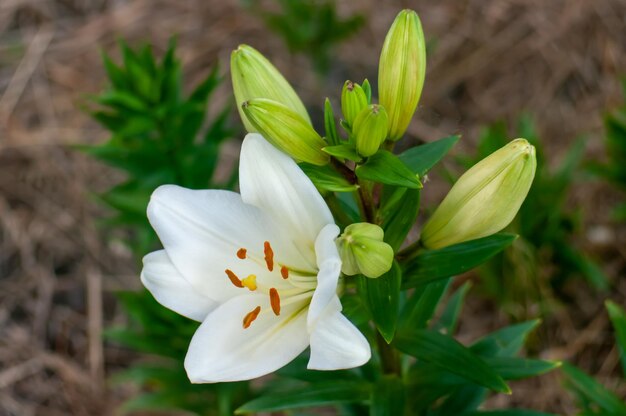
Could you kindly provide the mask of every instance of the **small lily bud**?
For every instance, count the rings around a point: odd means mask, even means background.
[[[349,225],[341,236],[336,241],[339,253],[342,260],[342,272],[347,275],[363,274],[367,277],[376,278],[389,271],[392,265],[394,255],[392,247],[383,241],[384,232],[379,226],[368,223],[359,223]]]
[[[365,92],[360,85],[351,81],[346,81],[343,86],[341,98],[341,106],[344,119],[351,127],[355,119],[362,109],[368,105],[367,96]]]
[[[358,114],[354,121],[353,130],[353,134],[355,138],[356,148],[360,156],[367,157],[376,153],[381,145],[384,141],[387,135],[388,123],[388,117],[384,107],[377,105],[369,105]]]
[[[263,55],[253,48],[247,45],[241,45],[231,53],[231,72],[233,88],[237,106],[241,118],[248,132],[257,132],[253,126],[245,116],[240,106],[246,101],[257,98],[266,98],[279,102],[298,114],[311,125],[310,118],[304,105],[289,83],[282,75]]]
[[[329,155],[321,150],[327,145],[324,140],[313,128],[309,122],[296,112],[282,104],[272,100],[259,98],[242,103],[242,110],[253,127],[273,145],[297,160],[317,165],[326,165],[329,161]]]
[[[411,10],[403,10],[398,14],[386,36],[380,58],[378,83],[379,89],[379,100],[388,112],[389,120],[389,138],[394,141],[400,139],[406,130],[416,109],[423,87],[426,65],[426,47],[421,23],[417,14]]]
[[[524,139],[516,139],[479,162],[460,177],[423,228],[421,238],[425,247],[435,249],[491,235],[505,228],[514,218],[528,193],[534,177],[536,168],[535,148]]]

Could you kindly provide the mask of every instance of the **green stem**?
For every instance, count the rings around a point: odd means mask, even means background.
[[[359,197],[363,209],[362,213],[365,220],[370,223],[375,223],[375,207],[372,195],[370,184],[365,181],[358,180],[359,187],[358,192]]]
[[[377,332],[377,342],[379,354],[381,360],[381,364],[384,374],[394,374],[400,377],[401,375],[400,359],[397,350],[393,349],[384,339],[381,334]]]

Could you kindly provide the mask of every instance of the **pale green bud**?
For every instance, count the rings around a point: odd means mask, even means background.
[[[263,55],[253,48],[247,45],[241,45],[231,53],[231,72],[233,88],[237,107],[241,118],[248,132],[256,132],[255,128],[246,118],[241,106],[246,101],[257,98],[266,98],[279,102],[297,113],[306,121],[311,124],[310,118],[304,105],[289,83],[276,68]]]
[[[341,97],[341,106],[344,119],[351,127],[355,119],[362,109],[368,105],[367,95],[360,85],[351,81],[346,81],[343,87]]]
[[[403,10],[398,14],[386,36],[380,58],[378,83],[379,91],[379,102],[386,108],[389,118],[389,139],[394,140],[400,139],[406,130],[414,114],[423,88],[426,66],[426,47],[421,23],[417,14],[411,10]]]
[[[388,117],[384,107],[377,105],[369,105],[360,112],[355,119],[352,133],[355,138],[355,142],[357,151],[361,156],[366,157],[370,156],[376,153],[381,145],[384,141],[387,135],[388,123]]]
[[[273,145],[297,160],[317,165],[326,165],[329,161],[329,155],[321,150],[328,144],[324,140],[313,128],[310,123],[299,114],[281,103],[267,99],[258,98],[243,103],[242,108],[245,115],[254,128]]]
[[[368,223],[358,223],[349,225],[341,236],[336,241],[339,253],[342,260],[342,272],[346,275],[352,275],[361,274],[371,278],[376,278],[389,271],[392,265],[394,254],[392,247],[383,241],[384,232],[379,226]]]
[[[425,247],[435,249],[491,235],[503,229],[513,220],[530,189],[536,171],[536,161],[535,148],[524,139],[516,139],[479,162],[467,171],[455,184],[423,228],[421,238]]]

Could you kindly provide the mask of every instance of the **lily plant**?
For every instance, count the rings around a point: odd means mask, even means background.
[[[308,406],[348,404],[356,416],[368,408],[371,415],[473,414],[489,392],[511,393],[506,381],[541,374],[557,367],[560,363],[516,357],[534,323],[505,328],[467,346],[453,338],[467,284],[453,294],[441,317],[435,312],[452,278],[486,261],[514,241],[516,236],[500,232],[511,222],[530,188],[537,164],[534,149],[525,139],[515,139],[464,173],[421,230],[416,226],[421,192],[427,187],[424,176],[460,139],[456,135],[394,153],[395,143],[405,136],[421,96],[426,70],[426,44],[417,13],[407,9],[398,14],[385,40],[380,58],[378,86],[379,103],[375,103],[369,82],[346,81],[341,92],[342,115],[338,124],[329,98],[324,105],[324,134],[318,133],[297,93],[265,56],[245,44],[231,54],[231,72],[235,98],[243,124],[249,132],[242,144],[239,169],[239,193],[222,190],[192,190],[172,185],[161,186],[152,194],[147,216],[165,248],[146,255],[140,280],[162,305],[201,323],[190,342],[184,366],[192,383],[211,383],[253,379],[277,372],[283,376],[268,381],[262,395],[238,408],[238,414],[282,410]],[[291,390],[280,384],[281,377],[291,378]]]

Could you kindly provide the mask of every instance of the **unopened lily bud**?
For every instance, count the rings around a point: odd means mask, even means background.
[[[344,119],[351,127],[355,119],[362,109],[368,105],[367,95],[360,85],[351,81],[346,81],[343,86],[341,98],[341,106]]]
[[[310,123],[299,114],[283,104],[272,100],[259,98],[247,101],[242,104],[242,110],[253,127],[273,145],[297,160],[317,165],[326,165],[329,161],[329,155],[321,150],[327,145],[323,139],[313,128]]]
[[[461,176],[425,225],[422,232],[421,239],[425,247],[435,249],[491,235],[505,228],[514,218],[528,193],[534,177],[536,168],[535,148],[524,139],[516,139],[479,162]]]
[[[256,98],[266,98],[279,102],[298,114],[311,125],[310,118],[304,105],[289,83],[276,68],[263,55],[253,48],[247,45],[241,45],[231,53],[231,73],[234,93],[238,110],[248,132],[256,132],[255,128],[247,119],[241,107],[244,102]]]
[[[389,271],[392,265],[394,255],[392,247],[383,241],[384,232],[379,226],[368,223],[359,223],[349,225],[341,236],[336,241],[339,253],[342,260],[342,272],[347,275],[363,274],[367,277],[376,278]]]
[[[358,114],[354,122],[353,129],[353,134],[355,138],[356,148],[360,156],[367,157],[376,153],[381,145],[384,141],[387,135],[388,123],[388,118],[387,113],[383,107],[379,105],[369,105]]]
[[[386,108],[389,118],[389,139],[394,140],[400,139],[406,130],[416,109],[423,87],[426,65],[426,47],[421,23],[417,14],[411,10],[403,10],[398,14],[386,36],[380,58],[378,83],[380,103]]]

